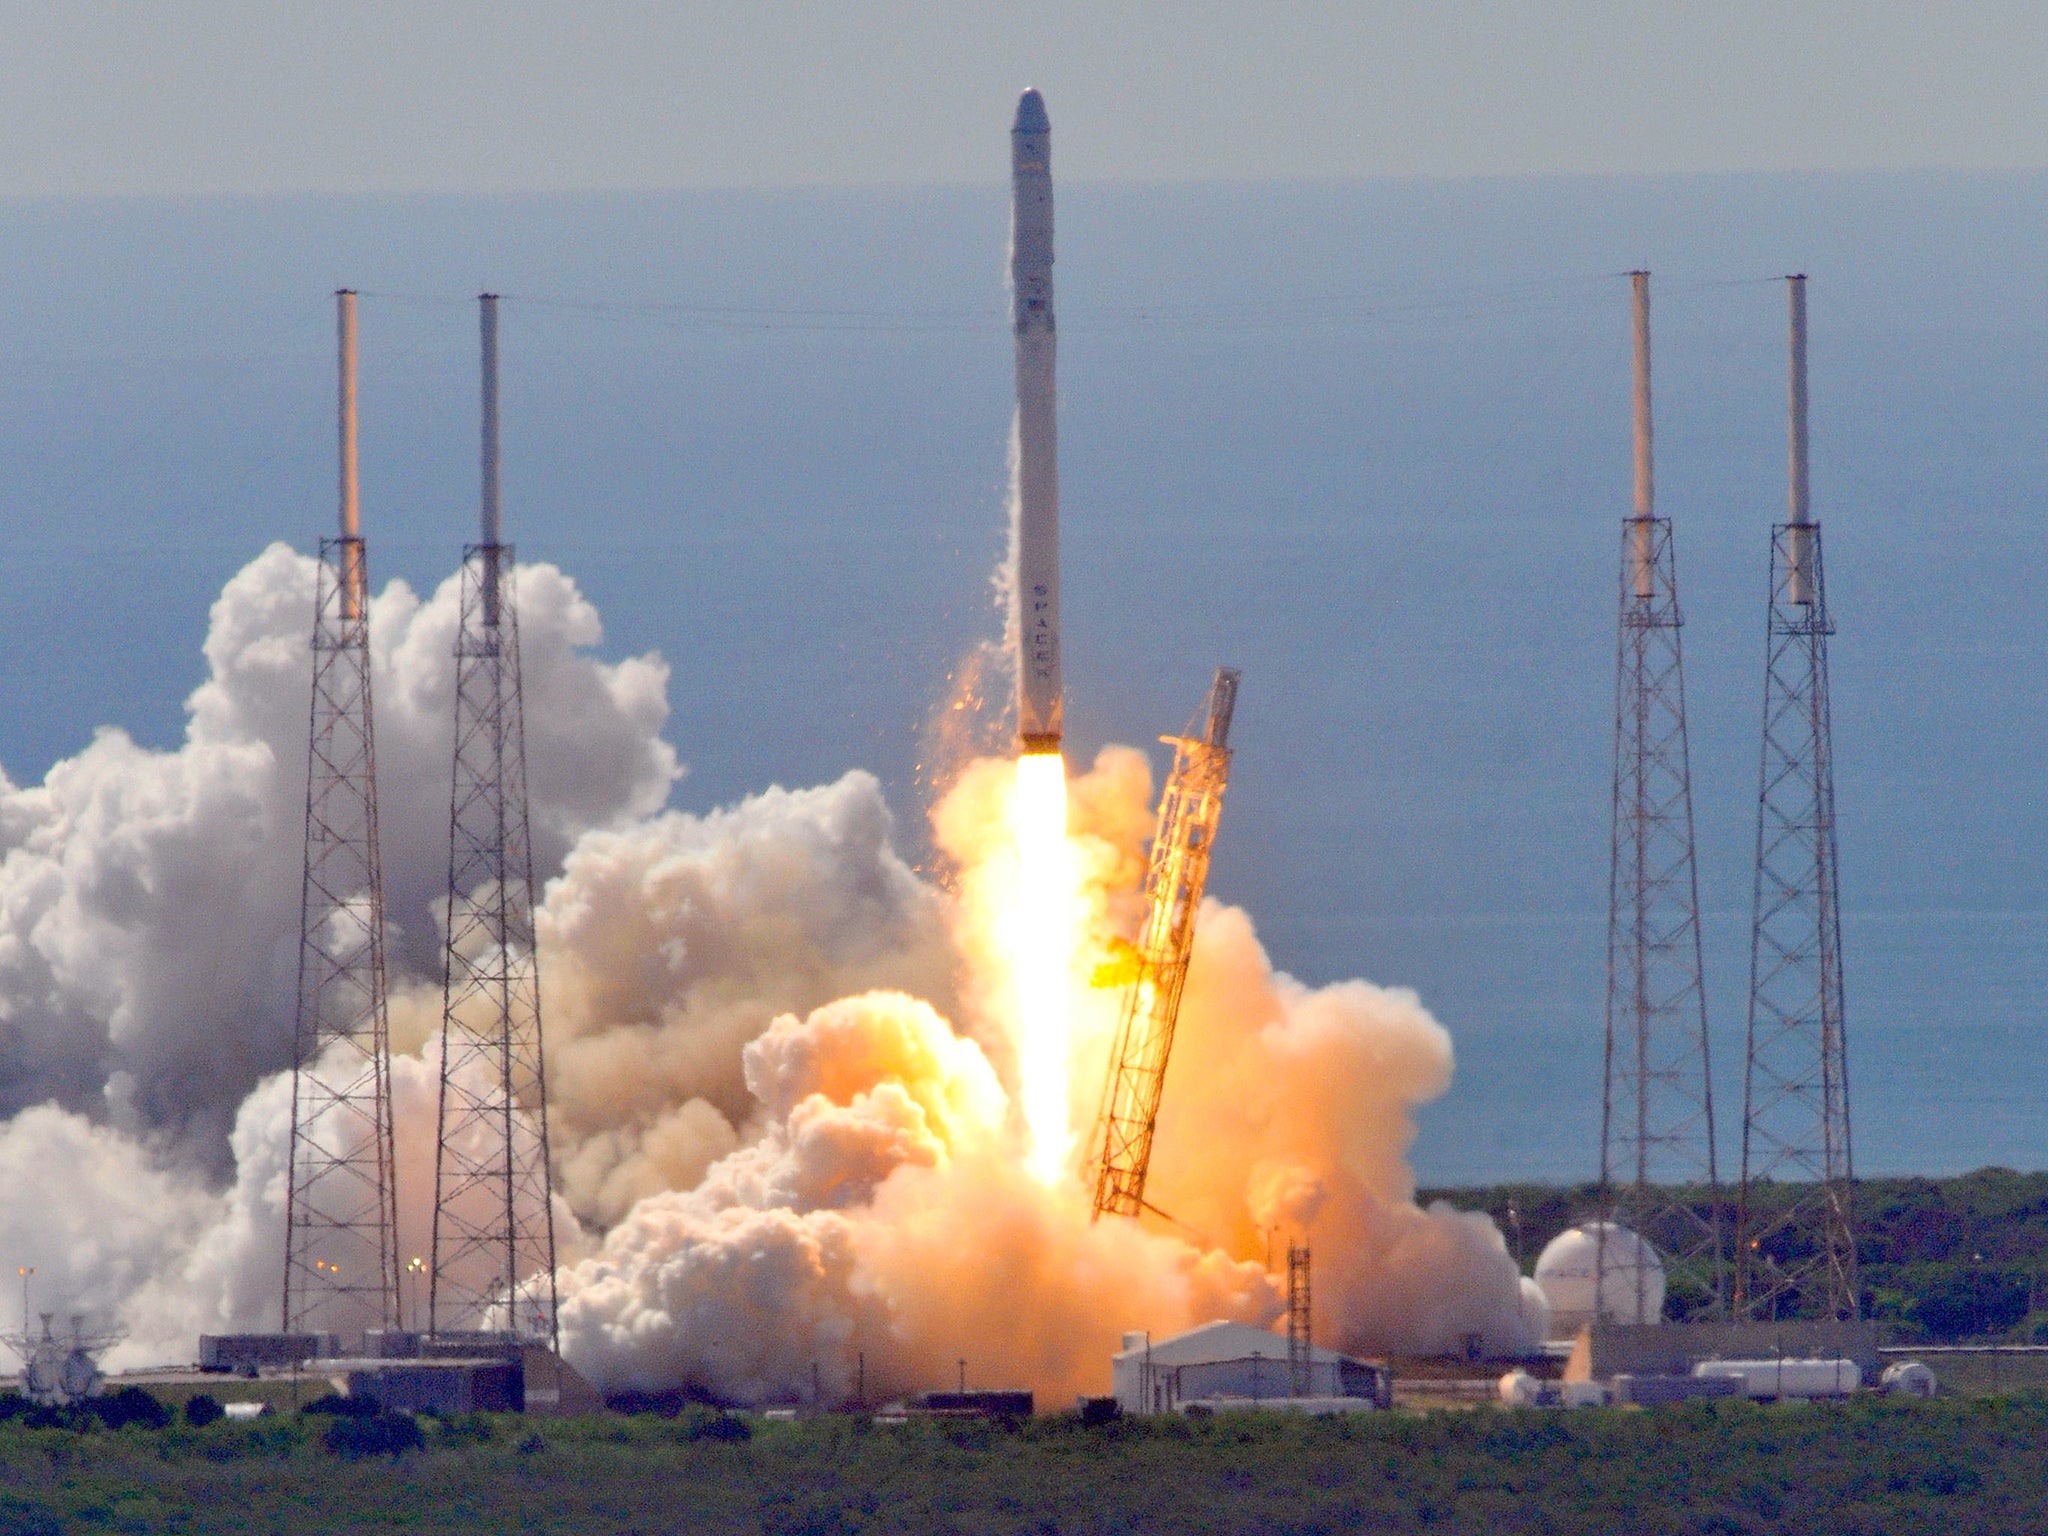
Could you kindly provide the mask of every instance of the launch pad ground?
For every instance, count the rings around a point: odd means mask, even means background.
[[[1088,1429],[1071,1415],[1043,1416],[1015,1428],[957,1420],[885,1426],[843,1415],[777,1422],[692,1409],[673,1419],[624,1415],[543,1421],[496,1415],[421,1421],[423,1448],[355,1459],[327,1448],[330,1419],[294,1414],[195,1428],[80,1430],[0,1424],[0,1531],[359,1532],[502,1530],[581,1532],[1107,1532],[1434,1531],[1491,1535],[1594,1532],[1964,1533],[2040,1529],[2044,1496],[2038,1470],[2048,1453],[2048,1397],[2029,1396],[1773,1408],[1726,1400],[1649,1411],[1390,1413],[1317,1420],[1258,1414],[1123,1421]]]

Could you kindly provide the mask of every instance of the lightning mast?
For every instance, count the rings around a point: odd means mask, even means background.
[[[1648,272],[1632,272],[1634,498],[1632,515],[1623,522],[1616,688],[1601,1196],[1606,1223],[1628,1227],[1661,1252],[1671,1294],[1690,1310],[1723,1306],[1723,1266],[1682,661],[1681,621],[1670,520],[1654,513]],[[1634,1293],[1635,1316],[1647,1321],[1655,1273],[1633,1260],[1634,1245],[1608,1245],[1602,1224],[1596,1259],[1602,1297]]]
[[[1820,523],[1809,517],[1805,277],[1787,278],[1790,330],[1788,455],[1790,520],[1773,528],[1745,1084],[1742,1186],[1738,1206],[1736,1306],[1749,1315],[1767,1318],[1788,1310],[1853,1320],[1859,1309],[1851,1209],[1852,1172],[1827,647],[1834,626],[1825,598]],[[1758,1186],[1790,1180],[1764,1199]]]
[[[1287,1254],[1288,1270],[1288,1342],[1290,1373],[1290,1392],[1297,1397],[1313,1396],[1313,1328],[1312,1324],[1311,1251],[1308,1245],[1290,1241]]]
[[[1203,890],[1231,761],[1228,736],[1240,678],[1237,669],[1218,668],[1207,701],[1207,722],[1203,735],[1161,738],[1175,748],[1175,762],[1161,799],[1144,888],[1148,904],[1146,922],[1135,951],[1136,972],[1125,989],[1096,1136],[1094,1214],[1136,1215],[1143,1207],[1153,1137]]]
[[[514,551],[501,536],[496,295],[480,296],[482,375],[481,542],[465,549],[456,655],[455,739],[450,822],[449,915],[444,964],[444,1010],[429,1308],[429,1330],[480,1329],[557,1343],[554,1237],[525,760]]]
[[[359,1334],[368,1327],[393,1327],[398,1315],[398,1273],[382,890],[376,793],[366,552],[360,530],[356,403],[356,294],[338,292],[340,536],[322,540],[317,574],[298,999],[295,1039],[282,1330]]]

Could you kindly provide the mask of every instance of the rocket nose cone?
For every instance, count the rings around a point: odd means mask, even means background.
[[[1049,119],[1041,93],[1034,87],[1025,91],[1020,98],[1013,128],[1013,133],[1049,133]]]

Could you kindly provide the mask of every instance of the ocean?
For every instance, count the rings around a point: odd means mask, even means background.
[[[1414,1161],[1425,1184],[1589,1177],[1597,1167],[1616,572],[1629,480],[1626,268],[1654,270],[1659,511],[1673,518],[1683,601],[1715,1080],[1725,1169],[1737,1145],[1769,525],[1784,514],[1784,272],[1811,273],[1814,506],[1827,536],[1853,1118],[1859,1172],[2048,1166],[2043,763],[2048,763],[2043,404],[2048,401],[2048,176],[1933,174],[1061,186],[1058,219],[1069,753],[1179,729],[1220,662],[1243,667],[1237,762],[1210,888],[1253,913],[1278,965],[1312,983],[1352,976],[1416,988],[1457,1042],[1457,1081],[1422,1117]],[[868,767],[882,778],[913,854],[922,847],[921,727],[961,657],[998,627],[989,576],[1002,553],[1011,356],[1004,316],[1004,187],[485,198],[298,198],[0,203],[0,698],[0,765],[23,782],[110,724],[154,745],[177,741],[212,596],[271,539],[310,548],[333,517],[331,289],[362,289],[363,487],[373,578],[435,584],[475,534],[475,291],[503,292],[506,522],[522,556],[563,565],[605,615],[605,651],[667,657],[685,810]]]

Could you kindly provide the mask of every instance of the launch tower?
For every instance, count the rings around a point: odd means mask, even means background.
[[[1681,643],[1681,620],[1670,519],[1655,515],[1650,374],[1649,273],[1634,272],[1632,282],[1634,513],[1623,522],[1615,718],[1601,1193],[1605,1217],[1641,1235],[1663,1256],[1669,1296],[1684,1311],[1719,1311],[1725,1300]],[[1634,1259],[1635,1245],[1608,1245],[1603,1223],[1596,1261],[1603,1296],[1635,1294],[1635,1315],[1645,1320],[1656,1275]]]
[[[1093,1214],[1135,1215],[1146,1206],[1144,1195],[1153,1138],[1203,891],[1231,760],[1228,736],[1241,674],[1232,668],[1218,668],[1208,698],[1206,727],[1201,735],[1162,738],[1175,748],[1175,762],[1161,799],[1145,884],[1147,915],[1134,958],[1136,970],[1125,989],[1098,1126]]]
[[[282,1330],[352,1335],[397,1323],[398,1272],[382,889],[376,792],[366,549],[360,530],[356,416],[356,294],[338,292],[339,367],[340,537],[321,541],[316,591],[298,999],[295,1038]]]
[[[1827,650],[1834,627],[1825,597],[1820,524],[1811,519],[1808,487],[1805,277],[1787,278],[1790,322],[1789,419],[1790,520],[1773,528],[1744,1104],[1743,1169],[1737,1218],[1736,1309],[1754,1317],[1813,1314],[1853,1320],[1859,1309],[1851,1212],[1852,1175]]]
[[[456,653],[455,742],[450,823],[449,914],[444,963],[444,1010],[429,1308],[430,1330],[481,1329],[556,1344],[555,1254],[525,761],[514,551],[501,541],[496,296],[480,298],[482,361],[481,542],[465,549]]]

